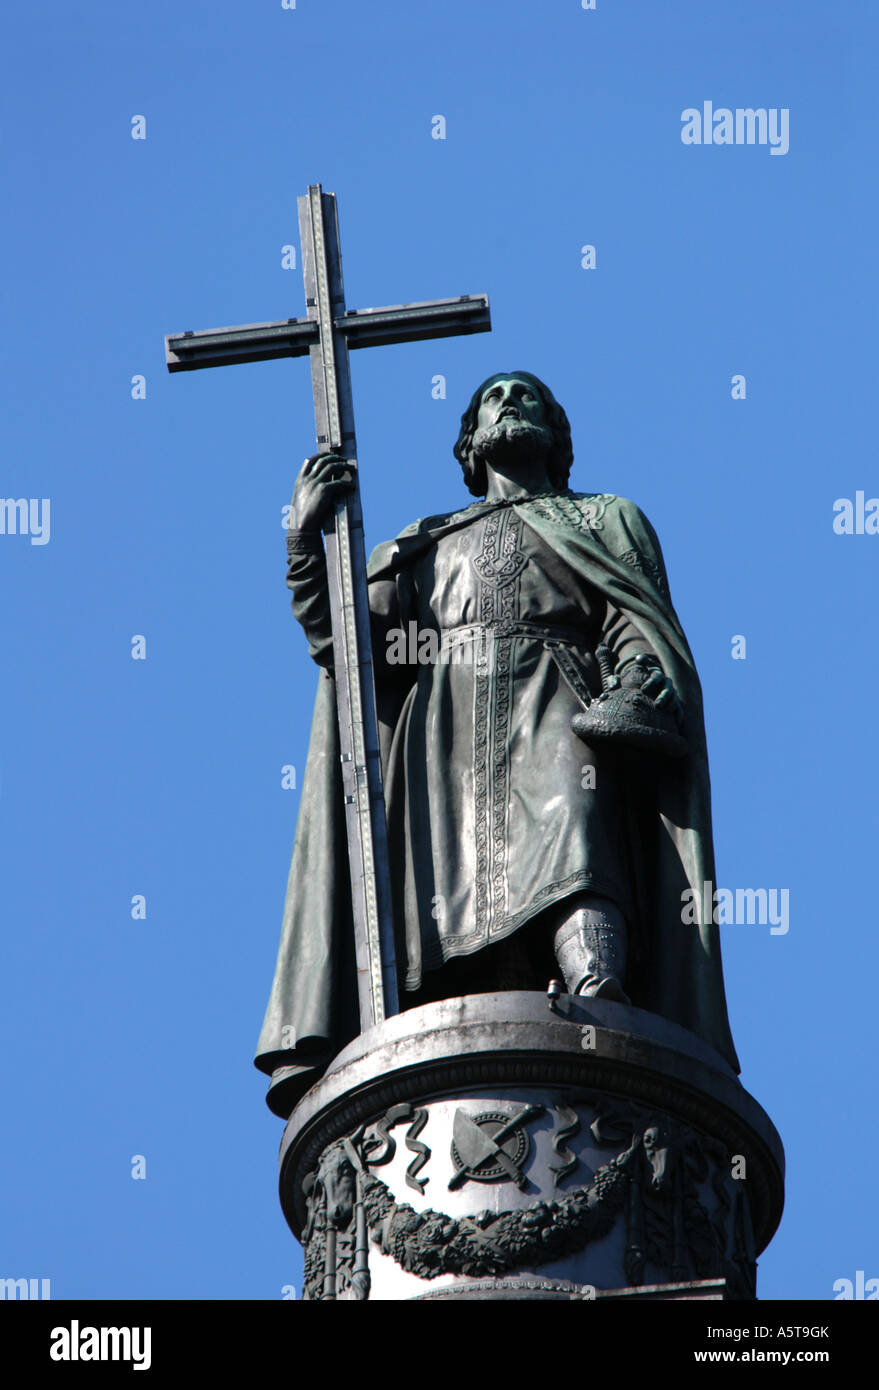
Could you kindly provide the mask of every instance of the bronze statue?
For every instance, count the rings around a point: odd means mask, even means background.
[[[717,929],[710,919],[694,926],[682,921],[682,899],[690,888],[701,905],[714,878],[708,771],[700,686],[687,642],[671,604],[663,559],[654,530],[635,504],[613,495],[573,493],[567,485],[573,456],[568,418],[547,387],[528,372],[491,376],[471,398],[454,451],[475,502],[457,511],[422,519],[374,551],[369,567],[369,601],[385,792],[401,1008],[460,994],[545,987],[560,971],[568,992],[631,1003],[679,1023],[710,1043],[738,1070],[726,1014]],[[291,604],[321,671],[274,984],[256,1063],[274,1078],[268,1103],[283,1115],[359,1029],[350,924],[350,900],[332,667],[333,653],[321,526],[350,481],[343,458],[323,452],[307,460],[296,483],[288,542]]]

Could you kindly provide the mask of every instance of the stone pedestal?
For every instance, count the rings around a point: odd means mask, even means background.
[[[652,1014],[616,1003],[561,996],[553,1005],[540,993],[508,992],[446,1000],[402,1013],[354,1041],[291,1113],[281,1149],[281,1201],[289,1225],[306,1250],[305,1298],[351,1299],[746,1299],[756,1297],[756,1258],[777,1228],[783,1204],[783,1151],[775,1128],[721,1057],[694,1035]]]

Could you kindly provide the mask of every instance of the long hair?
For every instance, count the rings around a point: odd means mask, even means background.
[[[463,470],[465,483],[472,494],[478,497],[485,497],[488,484],[485,462],[473,457],[472,447],[482,394],[491,383],[498,380],[515,378],[529,382],[537,391],[543,401],[547,423],[552,439],[548,462],[548,474],[551,485],[561,491],[567,488],[573,460],[573,454],[570,425],[565,412],[544,382],[532,374],[524,371],[495,373],[478,387],[462,417],[460,432],[453,451]]]

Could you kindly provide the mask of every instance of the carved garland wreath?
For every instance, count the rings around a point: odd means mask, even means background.
[[[609,1233],[620,1210],[624,1207],[629,1180],[628,1166],[641,1140],[636,1139],[627,1150],[596,1171],[593,1182],[554,1202],[538,1201],[527,1207],[498,1215],[490,1212],[458,1219],[430,1210],[418,1212],[408,1204],[396,1202],[386,1184],[365,1169],[360,1171],[360,1183],[367,1224],[376,1243],[406,1271],[428,1280],[447,1273],[471,1276],[498,1276],[530,1261],[546,1262],[574,1252]],[[314,1299],[322,1296],[326,1238],[321,1222],[315,1222],[306,1250],[305,1272],[308,1295]]]

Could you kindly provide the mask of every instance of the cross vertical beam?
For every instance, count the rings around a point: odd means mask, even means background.
[[[362,1032],[398,1011],[398,998],[386,826],[372,661],[365,551],[347,341],[334,322],[345,314],[339,231],[335,197],[315,185],[298,202],[307,314],[318,325],[318,339],[310,348],[317,447],[343,455],[352,467],[354,487],[335,507],[335,516],[324,531],[334,645],[334,659],[355,939],[355,949]]]
[[[309,354],[311,363],[318,449],[335,452],[349,460],[354,485],[325,528],[346,822],[361,1023],[362,1032],[398,1011],[398,1002],[388,852],[373,672],[365,553],[348,352],[352,349],[488,331],[491,326],[487,296],[476,295],[353,311],[345,308],[336,197],[313,184],[298,202],[307,316],[168,336],[165,341],[168,371],[176,372]]]

